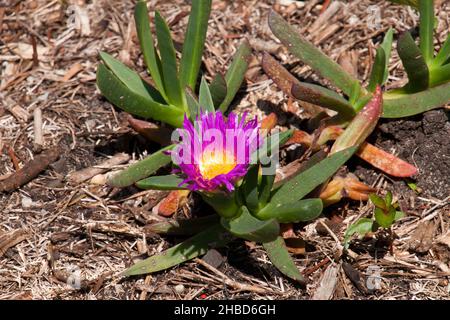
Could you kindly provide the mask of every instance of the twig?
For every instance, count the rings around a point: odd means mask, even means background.
[[[110,158],[96,166],[91,167],[82,169],[82,170],[71,173],[68,178],[68,181],[74,184],[79,184],[99,174],[103,173],[107,171],[113,167],[127,162],[130,160],[130,156],[125,153],[119,153]]]
[[[34,118],[33,125],[34,123],[34,142],[36,146],[37,147],[42,147],[44,143],[43,133],[42,128],[42,110],[38,107],[34,110],[33,114]]]
[[[8,192],[16,189],[29,182],[39,175],[43,171],[52,163],[57,160],[60,154],[59,148],[55,147],[55,148],[46,150],[41,154],[37,156],[32,160],[25,164],[22,169],[20,169],[3,181],[0,182],[0,192]]]

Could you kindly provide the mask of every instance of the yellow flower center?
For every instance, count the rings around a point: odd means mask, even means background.
[[[204,178],[210,180],[214,178],[219,175],[228,173],[236,167],[235,157],[228,154],[225,151],[221,152],[216,152],[204,152],[198,166],[201,174]]]

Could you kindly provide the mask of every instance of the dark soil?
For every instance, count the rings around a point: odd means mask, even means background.
[[[417,187],[421,194],[442,199],[449,195],[450,187],[450,132],[449,111],[445,109],[428,111],[421,115],[398,120],[390,120],[384,119],[380,120],[379,128],[372,138],[376,145],[386,151],[394,153],[400,158],[413,164],[419,169],[419,173],[412,179],[407,180],[403,179],[390,179],[399,193],[400,191],[406,199],[415,192],[407,186],[407,182],[413,182]],[[373,183],[376,177],[373,168],[358,160],[356,174],[369,183]]]

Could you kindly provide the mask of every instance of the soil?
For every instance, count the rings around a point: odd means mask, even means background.
[[[450,141],[449,137],[450,133],[449,111],[444,109],[428,111],[421,115],[410,117],[406,119],[394,120],[381,119],[378,129],[370,138],[371,141],[384,150],[388,151],[413,164],[420,169],[419,173],[410,179],[396,179],[390,178],[396,190],[406,198],[413,196],[415,192],[408,186],[408,183],[414,183],[424,196],[430,196],[439,199],[445,198],[450,193]],[[361,161],[354,160],[356,169],[355,173],[364,180],[371,184],[375,181],[376,177],[373,172],[373,168]]]
[[[175,237],[163,237],[145,232],[145,225],[163,217],[153,214],[153,208],[166,194],[129,187],[120,190],[87,182],[75,185],[68,183],[67,174],[101,163],[109,157],[123,151],[131,156],[130,162],[116,166],[112,170],[119,170],[157,150],[158,146],[145,140],[132,131],[126,120],[127,116],[104,99],[95,86],[95,76],[99,50],[107,51],[147,78],[132,20],[133,3],[129,1],[61,1],[28,0],[16,3],[14,8],[0,8],[0,140],[0,178],[16,171],[8,151],[13,150],[21,167],[39,153],[34,145],[33,112],[38,107],[42,110],[44,122],[44,150],[59,145],[60,157],[49,168],[23,187],[8,193],[0,193],[0,299],[311,299],[317,290],[325,270],[332,265],[338,266],[337,283],[332,299],[448,299],[450,247],[447,243],[450,222],[449,195],[450,168],[449,111],[444,108],[406,119],[382,121],[370,140],[378,146],[418,166],[419,174],[412,180],[420,190],[414,191],[402,180],[392,179],[355,158],[348,165],[348,171],[356,173],[361,180],[380,189],[381,193],[391,189],[407,217],[395,224],[392,247],[371,237],[352,243],[355,256],[341,259],[339,250],[346,228],[359,217],[370,216],[373,208],[368,203],[345,200],[326,209],[323,217],[313,222],[294,226],[294,236],[305,241],[305,253],[294,255],[295,263],[306,276],[306,288],[285,279],[270,262],[262,247],[250,242],[236,241],[205,258],[232,282],[248,285],[250,290],[241,291],[225,283],[219,274],[194,261],[152,275],[124,278],[120,274],[133,263],[168,248],[183,239]],[[383,1],[342,1],[347,7],[322,23],[323,29],[311,28],[321,15],[322,1],[232,1],[214,0],[202,70],[209,80],[217,72],[224,72],[232,54],[243,39],[249,38],[255,57],[243,87],[232,107],[238,112],[247,111],[261,117],[275,111],[281,128],[301,127],[308,113],[290,100],[265,76],[259,65],[262,50],[268,51],[297,76],[308,81],[328,84],[289,54],[270,32],[266,22],[269,9],[274,8],[311,41],[337,62],[349,51],[357,54],[356,74],[366,83],[376,45],[388,27],[393,26],[398,33],[415,28],[418,19],[413,10]],[[188,2],[180,0],[149,2],[168,19],[175,40],[181,44],[187,22]],[[382,285],[377,291],[368,291],[354,279],[358,277],[365,280],[370,266],[381,267]],[[174,216],[203,215],[211,210],[192,195]],[[444,1],[439,4],[438,38],[441,43],[447,36],[450,17],[450,3]],[[394,49],[388,87],[399,87],[406,79]],[[373,4],[381,9],[382,19],[375,28],[370,23],[367,9]],[[73,9],[80,9],[90,27],[71,23]],[[67,284],[75,272],[80,272],[82,281],[79,289]],[[83,68],[66,82],[60,79],[78,63]],[[38,62],[34,61],[30,50],[34,37],[39,49]],[[300,149],[290,152],[285,161],[290,162],[302,155]],[[426,235],[418,239],[417,231],[427,221]],[[422,252],[416,252],[411,244],[418,241]],[[18,43],[22,44],[19,51],[11,46]],[[332,235],[321,223],[331,226]]]

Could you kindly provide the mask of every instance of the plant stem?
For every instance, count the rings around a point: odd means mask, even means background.
[[[434,0],[419,0],[420,20],[420,47],[423,56],[428,65],[432,62],[434,54],[433,38],[434,22]]]

